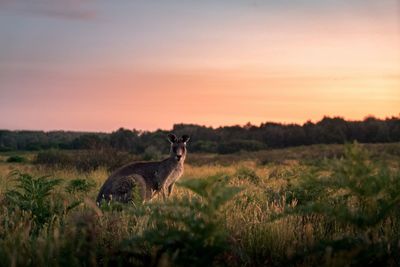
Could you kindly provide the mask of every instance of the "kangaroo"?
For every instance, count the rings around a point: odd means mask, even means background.
[[[186,145],[190,138],[187,134],[178,139],[174,134],[168,134],[168,139],[171,144],[170,154],[169,157],[161,161],[145,162],[134,162],[122,167],[110,175],[101,188],[96,201],[99,205],[103,199],[107,201],[114,200],[125,203],[132,201],[132,190],[137,187],[141,196],[143,201],[149,201],[157,194],[161,192],[164,199],[170,196],[173,190],[175,182],[182,176],[184,168],[184,162],[187,154]]]

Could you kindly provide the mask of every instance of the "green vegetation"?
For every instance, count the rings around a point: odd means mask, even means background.
[[[238,125],[214,128],[191,124],[176,124],[171,131],[178,135],[187,134],[191,136],[191,141],[188,145],[191,152],[215,153],[224,154],[236,153],[242,151],[259,151],[266,148],[282,148],[305,145],[318,144],[342,144],[355,141],[362,143],[379,143],[400,142],[400,117],[394,117],[383,119],[378,119],[370,116],[361,121],[349,121],[339,117],[325,117],[315,123],[309,121],[303,125],[295,124],[286,124],[267,122],[257,126],[249,123],[243,126]],[[54,131],[50,132],[36,131],[16,131],[0,130],[0,151],[26,150],[30,151],[54,149],[86,150],[91,149],[120,151],[143,155],[145,159],[154,159],[168,152],[168,148],[164,146],[168,131],[162,130],[157,130],[153,132],[124,129],[120,128],[110,134]]]
[[[10,163],[23,163],[27,161],[24,157],[17,155],[13,156],[8,157],[7,162]]]
[[[81,179],[77,178],[70,181],[69,182],[67,187],[66,188],[66,192],[73,194],[83,192],[81,193],[86,193],[90,191],[91,189],[95,187],[95,182],[91,180],[85,179]]]
[[[314,233],[308,233],[314,241],[308,244],[307,250],[296,253],[295,260],[314,260],[316,265],[329,265],[333,262],[359,266],[398,265],[400,257],[400,252],[398,246],[400,239],[400,227],[399,223],[400,213],[398,209],[400,205],[400,170],[391,171],[386,165],[374,163],[357,144],[346,148],[344,158],[340,160],[330,161],[325,168],[314,168],[303,175],[297,184],[289,187],[293,195],[285,201],[287,206],[283,213],[279,214],[277,218],[290,217],[313,218],[309,223]],[[295,201],[297,205],[291,205]]]
[[[107,177],[111,160],[97,161],[87,160],[88,168],[77,167],[86,155],[96,158],[95,151],[46,151],[47,160],[33,164],[15,164],[0,160],[0,261],[3,266],[400,266],[400,166],[399,143],[380,145],[327,145],[241,153],[228,155],[202,154],[189,154],[184,176],[171,197],[164,202],[161,197],[149,203],[134,202],[128,205],[113,202],[97,207],[94,200],[100,186]],[[27,158],[32,158],[33,154],[23,154]],[[19,169],[10,173],[10,168]],[[10,155],[0,155],[6,159]]]
[[[74,168],[82,172],[88,172],[96,170],[101,167],[106,168],[111,171],[135,159],[136,158],[125,152],[119,152],[112,149],[106,150],[90,150],[70,151],[50,150],[39,152],[35,158],[33,163],[51,168],[66,169]]]
[[[126,241],[130,255],[138,261],[142,260],[139,265],[147,266],[152,265],[157,266],[168,263],[168,265],[177,266],[201,266],[217,264],[220,256],[229,249],[228,238],[228,233],[224,225],[224,219],[221,213],[221,208],[237,194],[241,190],[237,187],[228,185],[227,177],[218,175],[200,179],[194,179],[181,182],[180,185],[194,193],[194,195],[185,195],[180,199],[163,203],[148,204],[146,212],[149,214],[147,220],[148,224],[140,235],[131,238]],[[141,251],[140,255],[137,251]]]
[[[59,179],[51,179],[45,176],[37,178],[30,176],[32,175],[15,172],[11,175],[15,176],[16,185],[16,189],[7,191],[5,195],[10,211],[19,210],[29,215],[32,221],[31,230],[36,233],[44,224],[49,222],[53,215],[60,214],[62,209],[60,201],[50,203],[49,196],[54,187],[61,182]]]

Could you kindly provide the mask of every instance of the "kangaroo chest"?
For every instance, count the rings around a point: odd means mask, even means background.
[[[183,172],[183,167],[182,165],[178,165],[177,167],[173,169],[166,179],[165,182],[165,186],[167,187],[174,183],[182,176]]]

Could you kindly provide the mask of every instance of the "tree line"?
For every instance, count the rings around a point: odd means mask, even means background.
[[[326,117],[315,123],[308,121],[302,125],[267,122],[257,126],[250,123],[243,126],[238,125],[215,128],[192,124],[174,124],[172,130],[176,135],[188,134],[192,137],[189,146],[190,151],[226,154],[241,151],[254,151],[269,148],[282,148],[294,146],[317,144],[337,144],[356,141],[363,143],[377,143],[400,142],[400,117],[393,117],[381,119],[370,116],[361,121],[354,121],[346,120],[340,117]],[[110,149],[135,153],[168,153],[168,146],[166,146],[166,135],[169,131],[163,130],[147,131],[132,130],[121,128],[111,133],[93,133],[87,132],[53,131],[48,132],[40,131],[20,131],[0,130],[0,151],[59,149]]]

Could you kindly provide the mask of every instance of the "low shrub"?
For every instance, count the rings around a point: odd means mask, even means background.
[[[67,192],[71,194],[80,193],[87,193],[96,186],[96,183],[94,181],[86,179],[81,179],[77,178],[79,179],[74,179],[70,181],[69,182],[65,189],[66,191]]]
[[[27,162],[26,158],[25,158],[21,156],[15,155],[16,156],[11,156],[7,158],[6,162],[11,163],[22,163]]]
[[[16,189],[8,190],[5,195],[7,201],[12,208],[17,208],[20,210],[25,211],[31,214],[34,223],[33,228],[35,232],[41,228],[45,223],[49,222],[54,214],[62,212],[62,202],[53,202],[50,197],[50,195],[56,185],[60,184],[61,180],[59,179],[51,179],[46,176],[36,178],[26,173],[14,172],[13,174],[16,184]]]
[[[353,266],[374,266],[378,265],[391,266],[396,262],[400,264],[400,253],[398,246],[400,239],[399,212],[398,208],[400,204],[400,173],[382,165],[369,160],[368,153],[357,144],[347,146],[343,158],[331,161],[329,165],[314,169],[304,175],[298,183],[292,183],[288,189],[292,193],[292,197],[287,198],[287,206],[283,213],[278,215],[277,218],[300,218],[303,225],[308,225],[307,231],[302,233],[315,241],[304,241],[301,248],[297,248],[292,260],[298,263],[313,262],[313,265],[320,265],[339,266],[345,263]],[[293,205],[294,200],[298,205]],[[332,264],[336,259],[336,265]]]
[[[52,168],[65,169],[74,168],[81,172],[90,172],[102,167],[106,168],[108,171],[112,171],[137,158],[126,152],[117,152],[119,151],[108,149],[110,150],[89,150],[75,151],[71,154],[69,151],[51,150],[40,152],[37,155],[34,161],[35,164],[43,165]]]
[[[221,210],[241,189],[233,186],[229,186],[227,178],[219,175],[201,179],[188,180],[180,183],[180,185],[190,190],[195,195],[185,195],[182,199],[160,203],[148,204],[146,211],[149,215],[148,224],[142,234],[127,240],[125,250],[131,262],[137,262],[141,265],[148,266],[148,265],[157,266],[161,265],[180,266],[204,266],[221,265],[223,264],[222,257],[224,252],[229,251],[228,233],[225,227]]]
[[[162,154],[160,150],[156,147],[151,145],[152,146],[147,147],[144,152],[142,156],[142,159],[146,161],[155,160],[160,160],[162,158]]]
[[[263,143],[255,140],[233,140],[231,141],[225,141],[218,144],[217,148],[217,152],[221,154],[226,154],[233,153],[241,151],[256,151],[264,149],[266,149],[267,146]]]
[[[261,180],[261,179],[254,170],[246,167],[241,166],[243,167],[238,168],[238,169],[236,172],[236,176],[240,179],[245,179],[255,184],[258,184]]]

